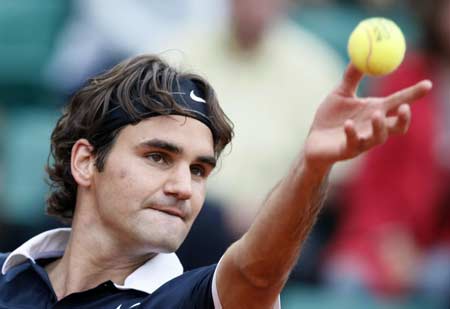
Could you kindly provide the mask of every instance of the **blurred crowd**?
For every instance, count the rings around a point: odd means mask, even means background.
[[[45,180],[45,166],[48,161],[49,137],[60,111],[71,94],[90,77],[105,70],[122,59],[142,53],[157,53],[181,70],[198,72],[210,81],[216,90],[222,106],[235,125],[235,139],[220,161],[216,172],[211,176],[207,200],[198,220],[178,253],[186,270],[218,261],[226,248],[248,228],[270,189],[286,171],[306,137],[315,111],[323,98],[339,81],[347,62],[346,45],[349,34],[362,18],[382,15],[396,21],[405,33],[408,46],[405,62],[393,74],[380,78],[366,78],[358,94],[374,96],[386,95],[427,77],[435,83],[432,93],[413,107],[413,121],[408,135],[393,139],[357,160],[338,165],[331,174],[329,193],[324,209],[305,246],[282,297],[283,308],[385,308],[449,308],[450,303],[450,86],[450,13],[450,0],[421,1],[417,0],[166,0],[74,0],[70,1],[44,0],[37,2],[17,0],[0,2],[0,246],[0,253],[12,250],[34,234],[62,224],[44,214],[45,199],[48,189]]]

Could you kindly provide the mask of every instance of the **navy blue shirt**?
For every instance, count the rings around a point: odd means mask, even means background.
[[[0,309],[6,308],[11,309],[64,308],[109,308],[113,309],[144,308],[214,308],[214,304],[211,291],[213,277],[216,265],[199,268],[185,273],[167,282],[150,294],[132,289],[119,289],[110,281],[105,282],[90,290],[69,295],[57,302],[57,300],[44,266],[55,259],[38,259],[35,264],[30,259],[12,268],[5,274],[0,274]],[[0,269],[8,255],[0,253]]]

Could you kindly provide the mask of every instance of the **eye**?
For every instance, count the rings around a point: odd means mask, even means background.
[[[192,165],[190,169],[192,174],[195,176],[202,177],[202,178],[207,176],[207,172],[206,170],[203,166],[199,165]]]
[[[155,152],[156,153],[151,153],[147,155],[147,158],[155,163],[160,164],[168,164],[169,162],[169,158],[164,154],[163,153]]]

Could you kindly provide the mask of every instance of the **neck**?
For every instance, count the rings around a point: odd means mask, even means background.
[[[53,262],[46,266],[46,270],[58,300],[70,294],[88,290],[97,286],[106,281],[110,280],[117,284],[123,284],[127,276],[129,275],[148,260],[154,257],[155,253],[142,254],[132,250],[104,232],[98,224],[93,224],[81,216],[76,215],[72,225],[72,232],[63,257]]]

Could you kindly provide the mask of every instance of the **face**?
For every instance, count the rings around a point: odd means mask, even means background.
[[[173,252],[181,245],[204,202],[207,178],[215,165],[212,133],[208,127],[194,119],[182,116],[159,116],[144,120],[133,126],[129,125],[120,132],[113,147],[107,157],[103,172],[94,172],[92,187],[99,222],[114,238],[129,246],[148,252]]]
[[[232,20],[236,37],[242,48],[253,48],[259,43],[268,27],[282,12],[285,6],[285,0],[232,0]]]

